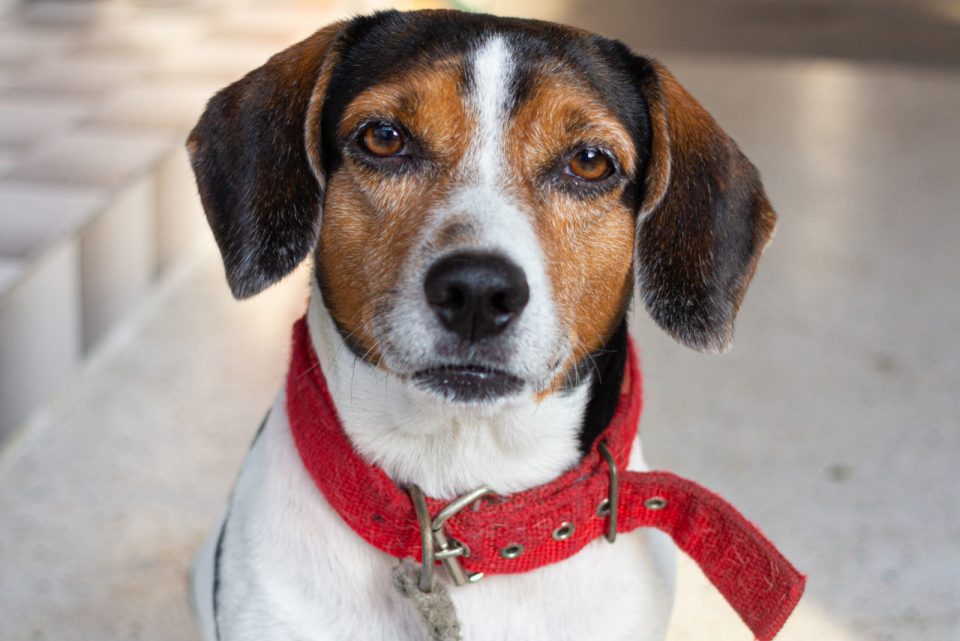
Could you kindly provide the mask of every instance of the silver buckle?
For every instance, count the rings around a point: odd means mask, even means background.
[[[619,489],[619,476],[617,466],[614,459],[607,446],[605,441],[598,443],[598,449],[608,465],[609,471],[609,491],[608,498],[603,501],[598,510],[598,514],[608,513],[608,518],[607,531],[605,535],[606,539],[611,543],[615,542],[617,535],[618,507]]]
[[[483,572],[467,573],[458,558],[469,556],[469,551],[463,544],[449,538],[444,530],[446,521],[479,499],[495,493],[485,485],[452,501],[439,511],[432,520],[429,514],[424,494],[416,484],[411,484],[409,491],[416,511],[422,544],[422,566],[419,584],[420,591],[428,593],[432,590],[435,561],[440,559],[455,585],[460,586],[478,581],[483,578]]]

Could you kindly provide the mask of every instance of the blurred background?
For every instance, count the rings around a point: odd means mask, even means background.
[[[722,357],[694,354],[673,343],[637,309],[632,318],[646,370],[647,403],[641,426],[648,463],[688,476],[723,494],[759,524],[809,578],[807,595],[779,638],[788,641],[960,641],[960,23],[960,2],[949,0],[535,0],[523,3],[473,1],[443,6],[567,22],[624,40],[637,51],[661,59],[733,136],[761,171],[781,221],[741,312],[734,350]],[[197,640],[187,603],[185,577],[191,557],[219,517],[250,440],[285,372],[290,324],[303,310],[308,287],[305,268],[250,302],[231,300],[181,144],[209,96],[276,52],[339,17],[390,6],[407,9],[441,4],[337,0],[297,1],[0,1],[0,640]],[[691,563],[684,560],[670,641],[747,641],[750,635]]]

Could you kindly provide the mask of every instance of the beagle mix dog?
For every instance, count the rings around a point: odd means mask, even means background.
[[[311,253],[315,261],[306,321],[309,340],[344,432],[358,455],[401,487],[417,486],[432,500],[452,500],[482,485],[504,497],[553,481],[578,464],[616,411],[628,358],[627,312],[635,289],[654,321],[683,345],[718,353],[730,345],[736,313],[776,221],[756,170],[708,114],[661,65],[608,38],[551,23],[448,11],[386,12],[331,24],[213,96],[187,142],[200,192],[235,297],[250,297],[284,277]],[[286,390],[281,390],[243,466],[223,525],[208,543],[195,568],[195,595],[207,637],[226,641],[375,639],[409,641],[431,638],[416,609],[390,582],[398,560],[357,536],[308,475],[291,432]],[[449,589],[463,639],[663,640],[674,589],[674,546],[662,532],[640,527],[611,545],[598,538],[567,559],[529,572],[490,576],[475,585]],[[627,469],[645,469],[637,440]]]

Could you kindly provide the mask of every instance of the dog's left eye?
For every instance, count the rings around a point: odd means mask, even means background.
[[[569,159],[566,171],[582,180],[590,182],[598,182],[610,176],[614,170],[614,166],[608,155],[598,148],[594,147],[587,147],[580,150]]]
[[[405,149],[405,142],[403,134],[396,126],[386,122],[377,122],[366,125],[359,133],[358,142],[363,149],[374,156],[383,157],[399,156]]]

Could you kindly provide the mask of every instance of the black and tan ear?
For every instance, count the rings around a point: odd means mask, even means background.
[[[699,351],[725,351],[732,341],[734,320],[762,252],[774,231],[776,216],[765,195],[758,171],[697,101],[660,64],[643,59],[640,81],[651,124],[651,154],[648,161],[644,197],[638,214],[635,267],[640,294],[654,320],[680,342]]]
[[[319,124],[319,111],[337,52],[336,41],[346,23],[335,23],[270,58],[267,63],[214,95],[186,141],[204,209],[222,255],[229,284],[236,298],[253,296],[291,272],[317,244],[325,179],[319,159]]]

